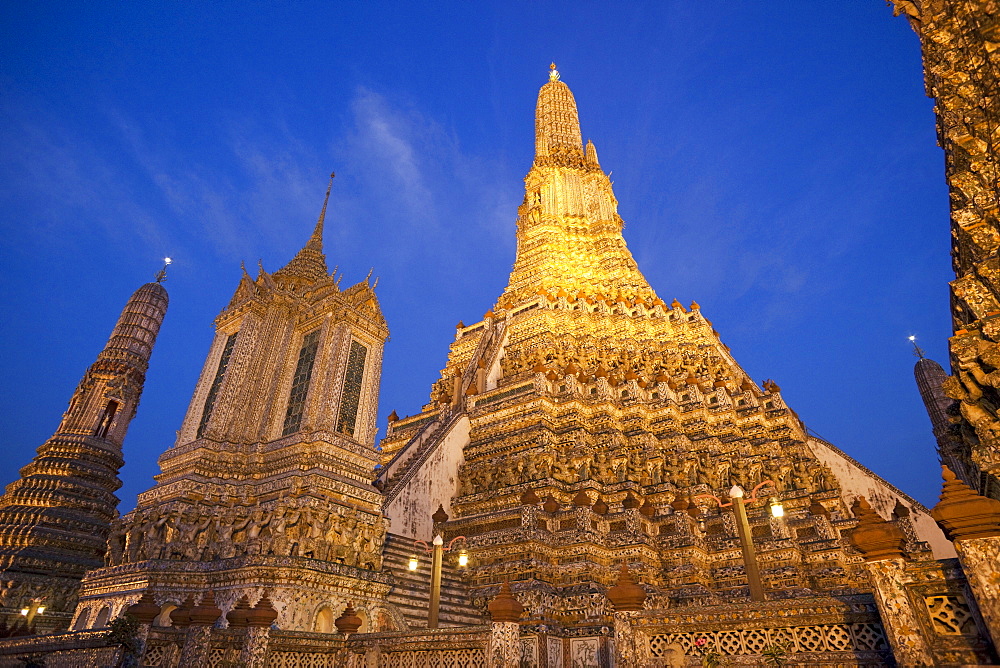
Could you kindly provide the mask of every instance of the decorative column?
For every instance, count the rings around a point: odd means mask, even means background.
[[[269,632],[271,624],[276,620],[278,615],[266,593],[251,610],[246,613],[246,617],[248,628],[246,639],[240,655],[240,664],[246,668],[263,668],[266,664],[266,658],[269,641]]]
[[[643,609],[647,595],[644,589],[638,585],[623,562],[617,584],[609,589],[606,594],[614,608],[614,646],[616,666],[638,666],[644,654],[637,637],[634,622],[637,613]]]
[[[1000,643],[1000,501],[979,495],[963,482],[945,465],[943,469],[944,484],[939,503],[934,508],[931,514],[954,544],[962,567],[995,647]]]
[[[520,646],[519,621],[525,607],[514,598],[508,583],[504,582],[496,597],[489,603],[488,608],[492,620],[490,637],[487,649],[487,668],[520,668]]]
[[[929,646],[920,631],[921,626],[905,588],[905,536],[899,528],[878,516],[864,497],[860,497],[854,509],[860,524],[851,533],[849,540],[862,553],[874,587],[877,605],[897,663],[903,666],[935,666]]]
[[[139,625],[136,638],[136,644],[134,648],[137,665],[141,665],[147,642],[152,622],[161,610],[156,603],[151,593],[147,590],[137,602],[125,610],[126,613],[135,617]]]
[[[199,666],[207,664],[212,626],[223,613],[215,604],[213,591],[209,590],[203,597],[199,605],[190,610],[189,617],[189,625],[179,663],[180,666]]]

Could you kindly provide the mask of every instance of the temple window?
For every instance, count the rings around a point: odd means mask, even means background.
[[[352,341],[349,354],[340,406],[340,412],[337,423],[337,431],[352,436],[354,435],[360,400],[367,350],[365,346],[356,341]]]
[[[298,430],[301,425],[308,390],[319,342],[319,330],[314,330],[303,338],[293,378],[283,427],[282,436],[288,435]]]
[[[110,429],[119,406],[118,402],[114,400],[109,400],[102,413],[94,432],[94,435],[99,438],[106,438]]]
[[[229,335],[224,346],[217,370],[207,396],[205,402],[197,432],[197,437],[201,437],[210,418],[223,380],[225,376],[230,360],[232,351],[234,347],[237,335],[237,333]]]

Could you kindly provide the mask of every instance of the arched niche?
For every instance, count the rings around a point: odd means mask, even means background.
[[[160,612],[154,619],[151,626],[162,627],[171,627],[172,625],[171,613],[179,607],[173,603],[165,603],[161,608]]]
[[[76,631],[84,630],[87,628],[87,624],[89,620],[89,609],[83,609],[79,614],[75,623],[73,626],[73,630]]]
[[[97,615],[91,628],[98,629],[107,627],[111,611],[109,606],[102,607]]]
[[[323,606],[317,613],[313,625],[313,631],[319,633],[336,633],[334,612],[329,606]]]

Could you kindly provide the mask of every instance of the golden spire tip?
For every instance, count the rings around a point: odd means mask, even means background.
[[[560,75],[556,67],[556,65],[553,61],[550,66],[549,78],[550,82],[554,82],[559,81]]]

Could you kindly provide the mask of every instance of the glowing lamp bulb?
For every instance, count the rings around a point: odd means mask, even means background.
[[[20,612],[21,615],[23,616],[27,616],[29,613],[29,608],[22,608]]]
[[[419,565],[419,561],[415,555],[410,557],[408,564],[408,569],[411,571],[416,571]]]
[[[165,257],[164,260],[165,264],[168,265],[172,263],[172,258],[169,257]]]
[[[784,516],[784,510],[783,506],[780,501],[776,498],[772,498],[770,502],[770,508],[772,516],[776,518],[780,518]]]
[[[466,550],[462,550],[458,557],[458,564],[460,567],[464,567],[468,566],[469,559],[468,554]]]
[[[908,338],[909,341],[914,342],[916,338],[914,335],[910,335]]]
[[[37,609],[37,613],[40,614],[44,614],[45,608],[46,610],[45,606],[39,606]]]

